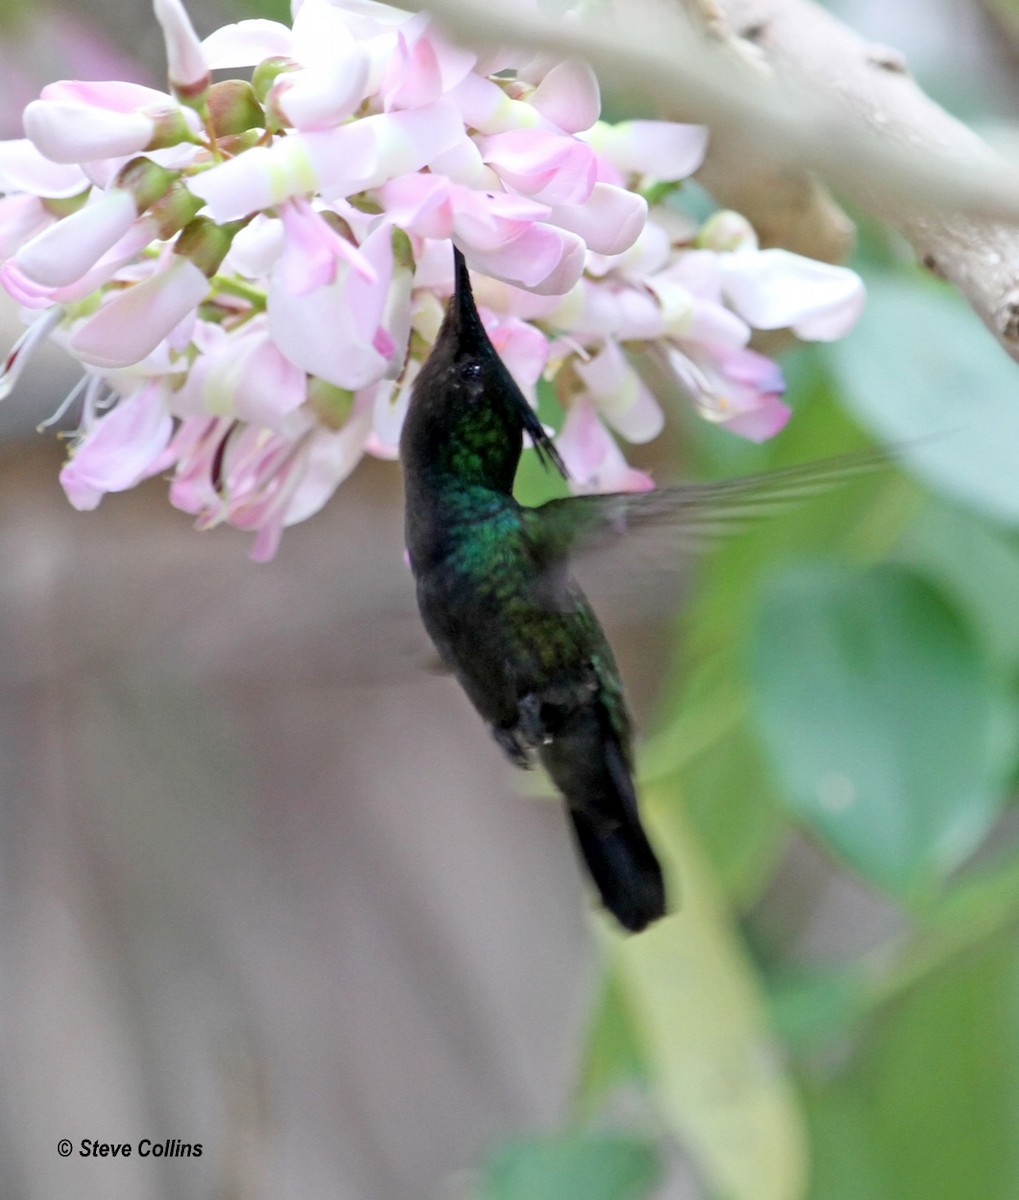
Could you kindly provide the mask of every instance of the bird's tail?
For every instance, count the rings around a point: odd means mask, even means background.
[[[552,778],[566,799],[577,844],[604,905],[625,929],[636,933],[664,914],[667,902],[661,868],[640,821],[632,776],[618,740],[600,704],[572,712],[551,743],[541,749],[541,757]]]

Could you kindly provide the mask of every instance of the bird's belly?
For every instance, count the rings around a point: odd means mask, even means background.
[[[519,666],[505,618],[497,608],[445,579],[436,579],[425,576],[418,580],[418,603],[425,628],[444,662],[454,674],[474,706],[485,720],[495,725],[510,725],[515,722],[519,695]]]

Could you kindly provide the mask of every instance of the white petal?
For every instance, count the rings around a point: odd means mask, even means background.
[[[206,61],[210,69],[251,67],[270,57],[289,57],[292,52],[293,37],[290,29],[280,23],[265,19],[246,19],[217,29],[201,42]]]
[[[125,190],[115,189],[54,224],[21,247],[15,256],[14,262],[31,280],[48,287],[62,287],[71,284],[94,266],[103,255],[115,245],[135,221],[137,214],[134,197]]]
[[[28,138],[0,141],[0,191],[9,192],[23,191],[50,198],[65,198],[79,194],[87,189],[88,181],[80,168],[75,165],[56,163],[43,155]]]
[[[167,54],[169,78],[174,85],[184,88],[199,88],[209,82],[209,70],[204,59],[202,47],[186,10],[181,0],[153,0],[154,14],[163,31]]]
[[[302,480],[295,492],[284,518],[284,525],[291,525],[306,519],[320,510],[361,459],[372,426],[373,408],[369,398],[362,402],[360,397],[345,425],[337,432],[321,430],[313,437],[308,451]]]
[[[327,70],[330,63],[342,61],[357,44],[341,5],[334,5],[327,0],[306,0],[295,15],[293,25],[293,56],[304,66]]]
[[[671,181],[688,178],[702,164],[707,146],[707,130],[701,126],[664,121],[636,120],[613,125],[598,122],[589,133],[581,134],[582,138],[619,170],[625,173],[634,172],[656,179]]]
[[[234,220],[279,203],[293,196],[311,193],[316,190],[317,179],[304,137],[298,133],[275,141],[272,146],[253,148],[211,168],[188,180],[188,190],[207,203],[215,220],[220,222]],[[356,124],[335,132],[339,134],[357,130]],[[312,134],[308,137],[319,137],[323,135]]]
[[[792,328],[799,336],[813,340],[833,340],[845,334],[860,316],[865,300],[865,290],[861,278],[850,269],[817,261],[776,248],[755,252],[737,252],[721,255],[722,285],[726,300],[753,326],[761,329]]]
[[[369,61],[358,47],[352,47],[349,53],[327,64],[284,75],[278,84],[278,103],[283,112],[294,127],[300,129],[323,129],[332,127],[352,114],[365,98],[369,71]]]
[[[56,163],[79,163],[95,159],[134,154],[144,149],[153,137],[155,126],[152,118],[136,112],[120,113],[79,104],[36,99],[27,106],[23,115],[25,132],[41,152]]]
[[[604,418],[630,442],[639,443],[650,441],[660,433],[664,423],[663,414],[654,397],[615,341],[609,339],[600,353],[585,363],[578,360],[575,364],[575,369]]]

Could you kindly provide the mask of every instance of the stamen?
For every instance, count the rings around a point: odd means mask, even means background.
[[[28,327],[16,341],[0,369],[0,400],[6,398],[14,388],[27,362],[38,343],[50,333],[60,321],[64,315],[62,307],[55,307],[48,310]]]
[[[54,425],[63,418],[75,402],[84,392],[89,383],[91,377],[84,373],[52,415],[36,426],[36,431],[40,433]]]

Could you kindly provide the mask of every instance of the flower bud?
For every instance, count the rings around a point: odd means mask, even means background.
[[[164,195],[153,204],[149,210],[150,216],[155,220],[158,237],[162,240],[169,240],[190,223],[203,206],[203,202],[189,191],[181,179],[176,179]]]
[[[275,56],[265,59],[256,66],[252,74],[252,87],[256,100],[261,104],[266,104],[269,94],[280,75],[299,70],[299,64],[288,58],[281,56]]]
[[[748,220],[739,213],[729,210],[720,210],[711,216],[702,227],[696,239],[696,247],[722,252],[728,252],[746,249],[755,250],[758,244],[756,233]]]
[[[111,187],[130,192],[134,198],[138,216],[144,212],[164,196],[179,177],[179,173],[166,169],[145,156],[140,156],[131,160],[121,169]]]
[[[233,79],[215,83],[209,90],[207,103],[211,126],[217,137],[236,135],[255,128],[264,128],[265,115],[257,100],[252,85],[245,81]]]
[[[353,406],[355,395],[354,391],[336,386],[316,376],[311,376],[308,381],[307,390],[307,401],[312,411],[322,425],[333,430],[339,430],[345,425]]]
[[[174,247],[174,253],[194,263],[208,279],[215,274],[229,250],[233,238],[246,222],[242,221],[219,225],[207,217],[196,217],[183,229]]]

